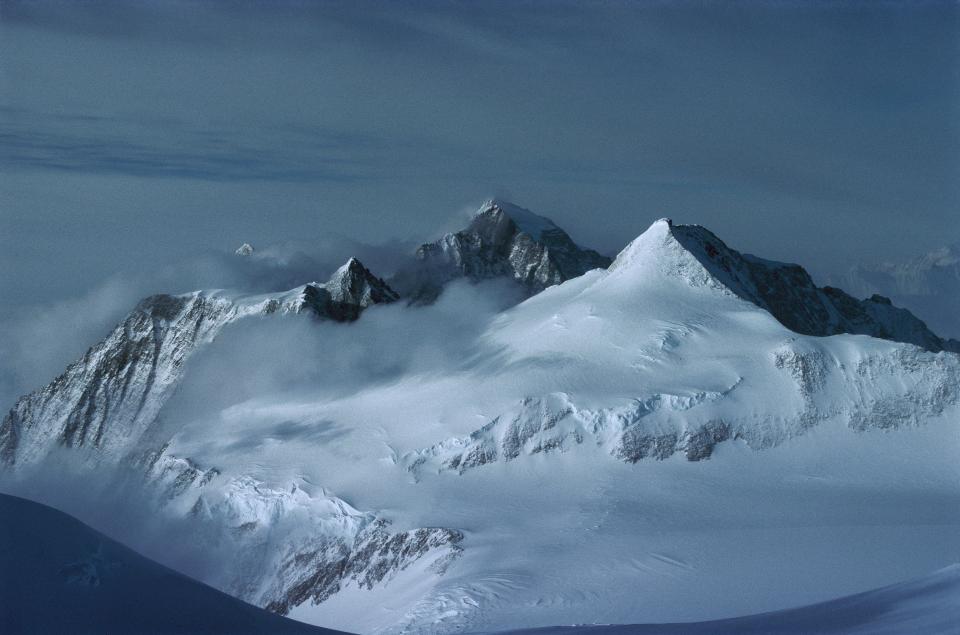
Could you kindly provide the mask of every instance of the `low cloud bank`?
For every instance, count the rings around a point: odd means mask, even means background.
[[[33,303],[5,312],[0,323],[0,409],[9,408],[19,396],[45,385],[108,333],[143,297],[158,293],[182,293],[200,289],[229,289],[241,293],[263,293],[286,290],[311,281],[323,281],[351,256],[357,257],[379,276],[387,276],[413,252],[412,245],[398,241],[377,245],[370,245],[337,236],[311,242],[301,241],[265,246],[246,258],[227,252],[212,252],[186,262],[166,266],[153,271],[117,274],[77,296],[63,298],[37,297]]]

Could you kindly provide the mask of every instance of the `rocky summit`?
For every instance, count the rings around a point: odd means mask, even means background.
[[[461,277],[474,281],[500,277],[511,278],[520,284],[527,295],[533,295],[548,287],[576,277],[592,269],[608,267],[611,260],[593,250],[581,248],[560,228],[550,220],[511,203],[492,199],[479,208],[466,228],[458,232],[446,234],[437,241],[421,245],[415,252],[416,263],[401,271],[391,282],[401,293],[417,302],[424,303],[434,301],[447,282]]]

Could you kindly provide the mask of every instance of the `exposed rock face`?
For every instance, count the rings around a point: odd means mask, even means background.
[[[435,242],[422,245],[416,252],[416,265],[398,274],[391,282],[403,295],[418,303],[430,303],[438,297],[445,283],[457,278],[466,278],[474,281],[505,276],[513,279],[522,285],[528,295],[533,295],[548,287],[578,276],[592,269],[608,267],[611,260],[595,251],[581,248],[573,242],[569,235],[551,221],[510,203],[492,200],[480,208],[467,228],[459,232],[447,234]]]
[[[468,437],[451,439],[429,448],[408,454],[399,461],[417,477],[426,471],[454,471],[459,473],[491,463],[511,461],[523,456],[569,450],[583,443],[592,443],[605,448],[615,458],[632,463],[648,458],[665,459],[678,452],[684,453],[690,461],[709,458],[715,445],[734,436],[734,429],[730,424],[717,420],[710,420],[698,425],[663,425],[654,420],[690,410],[702,404],[721,399],[735,389],[736,385],[723,392],[705,392],[690,396],[658,394],[625,407],[593,411],[577,407],[567,394],[556,394],[524,400],[517,409],[501,415]]]
[[[243,243],[240,247],[235,250],[235,254],[243,257],[252,255],[255,251],[254,247],[248,243]]]
[[[838,288],[816,286],[807,271],[798,265],[771,261],[736,252],[704,227],[692,225],[671,225],[671,233],[716,279],[736,294],[767,310],[783,324],[797,333],[821,336],[845,333],[870,335],[879,338],[915,344],[931,351],[947,350],[960,353],[960,341],[939,338],[919,319],[907,310],[893,306],[889,299],[877,295],[859,301]]]
[[[226,477],[217,468],[200,466],[191,460],[172,455],[165,446],[136,459],[144,474],[144,486],[155,495],[151,497],[164,512],[183,516],[196,527],[196,532],[219,545],[230,545],[234,553],[229,576],[207,581],[249,602],[282,614],[305,602],[319,604],[350,585],[369,590],[425,557],[428,570],[440,576],[462,554],[462,532],[436,527],[393,532],[389,521],[355,509],[344,501],[325,492],[309,495],[296,483],[282,491],[249,477]]]
[[[295,550],[283,559],[273,586],[261,600],[261,604],[270,611],[285,615],[294,607],[308,601],[317,604],[326,600],[344,586],[354,584],[361,588],[371,589],[423,557],[431,557],[429,568],[434,573],[442,575],[450,564],[461,555],[463,534],[459,531],[442,528],[425,528],[391,534],[389,522],[377,519],[360,532],[351,545],[342,540],[324,541],[301,550]]]
[[[0,425],[0,460],[9,464],[37,460],[55,446],[95,448],[110,453],[116,461],[143,437],[183,375],[185,363],[198,347],[212,340],[226,325],[241,318],[276,313],[310,313],[321,319],[352,322],[369,305],[394,301],[398,296],[380,279],[374,276],[357,259],[351,259],[324,284],[311,283],[295,291],[264,298],[234,298],[202,292],[177,296],[159,295],[146,298],[102,341],[47,386],[19,399]]]
[[[210,340],[236,314],[232,302],[221,298],[194,293],[182,296],[159,295],[145,298],[110,334],[46,387],[19,399],[0,425],[0,456],[6,463],[27,462],[38,459],[55,445],[71,447],[92,447],[106,450],[120,447],[139,438],[154,419],[182,374],[183,365],[197,345]]]
[[[339,321],[352,321],[358,318],[361,312],[370,305],[393,302],[400,296],[383,280],[375,276],[356,259],[352,257],[348,262],[335,272],[328,282],[322,285],[310,284],[304,290],[304,306],[310,308],[316,315]]]

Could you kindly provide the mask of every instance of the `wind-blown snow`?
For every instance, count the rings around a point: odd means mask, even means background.
[[[482,205],[481,210],[493,207],[499,207],[510,217],[520,230],[528,234],[536,240],[541,240],[543,232],[560,229],[550,219],[536,214],[527,209],[521,207],[512,203],[499,199],[493,199]]]

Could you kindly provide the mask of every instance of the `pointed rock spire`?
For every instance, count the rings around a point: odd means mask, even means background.
[[[364,309],[372,305],[392,302],[398,299],[398,294],[383,280],[373,274],[356,258],[350,258],[346,263],[336,270],[327,282],[322,284],[313,283],[304,287],[297,311],[309,309],[319,317],[345,322],[357,319]]]

